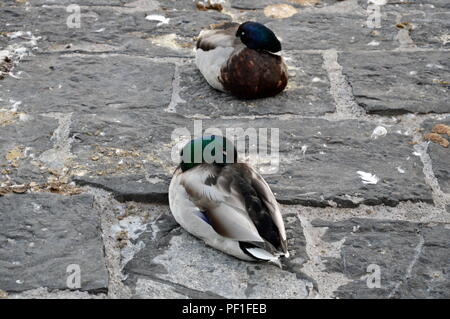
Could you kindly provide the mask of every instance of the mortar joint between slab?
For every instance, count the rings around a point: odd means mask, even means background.
[[[334,100],[335,101],[336,111],[324,116],[333,119],[353,119],[362,118],[365,114],[365,110],[358,105],[352,91],[351,85],[343,72],[343,68],[338,61],[338,53],[336,49],[331,49],[323,52],[323,68],[327,71],[330,84],[330,93]]]

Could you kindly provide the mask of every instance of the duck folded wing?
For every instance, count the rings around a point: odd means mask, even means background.
[[[265,242],[260,236],[255,226],[249,217],[242,202],[234,195],[228,187],[224,187],[223,181],[218,184],[218,180],[223,178],[220,175],[220,168],[205,165],[201,165],[188,171],[183,174],[181,184],[185,189],[190,198],[199,209],[206,215],[209,222],[215,231],[222,236],[239,241],[260,242]]]
[[[249,166],[246,166],[247,173],[247,177],[251,182],[251,184],[258,194],[260,198],[267,208],[273,220],[279,231],[281,238],[281,244],[284,252],[288,254],[287,245],[287,238],[284,224],[280,210],[278,204],[274,195],[266,181],[262,177],[259,173]]]
[[[284,235],[284,227],[282,223],[275,222],[268,208],[261,199],[251,180],[253,170],[244,164],[234,164],[223,167],[201,165],[183,174],[182,184],[192,200],[207,217],[214,230],[222,236],[242,242],[246,242],[269,251],[274,252],[284,247],[277,224],[283,226],[282,230]],[[268,203],[273,206],[269,195],[265,194]],[[274,210],[274,214],[278,213],[282,217],[277,208],[269,208]],[[258,188],[261,182],[254,181]]]
[[[220,28],[218,27],[212,30],[202,30],[198,38],[196,48],[205,51],[213,50],[219,47],[233,47],[238,40],[235,34],[240,24],[234,23],[227,23]]]

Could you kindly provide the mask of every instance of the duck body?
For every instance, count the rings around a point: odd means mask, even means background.
[[[271,30],[262,25],[252,22],[247,22],[243,24],[230,23],[223,25],[221,29],[207,30],[202,31],[197,42],[196,57],[196,64],[202,74],[210,85],[217,90],[230,93],[240,98],[249,99],[268,97],[276,95],[284,90],[288,81],[288,75],[287,68],[282,57],[271,52],[281,50],[281,45]]]
[[[177,168],[170,183],[169,192],[169,202],[171,211],[175,219],[185,230],[204,241],[207,245],[240,259],[250,261],[264,261],[280,265],[279,260],[281,256],[288,257],[286,234],[278,203],[266,182],[252,167],[244,163],[234,163],[221,165],[202,163],[184,170],[182,166]]]

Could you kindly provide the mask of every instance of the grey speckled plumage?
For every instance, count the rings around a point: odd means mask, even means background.
[[[224,166],[220,166],[209,164],[202,164],[183,172],[178,168],[172,179],[169,191],[169,201],[172,213],[179,224],[189,232],[205,241],[209,245],[243,260],[262,261],[268,261],[279,264],[278,260],[280,256],[289,256],[285,229],[278,204],[268,185],[260,175],[248,165],[243,163],[237,163]]]

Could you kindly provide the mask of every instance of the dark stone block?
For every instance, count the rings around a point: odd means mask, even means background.
[[[80,267],[81,290],[92,292],[105,292],[108,288],[108,275],[104,258],[99,216],[93,205],[93,196],[79,195],[69,197],[51,194],[27,194],[25,195],[7,195],[0,198],[0,257],[0,289],[10,292],[18,292],[43,287],[51,289],[68,289],[67,282],[69,275],[67,266],[75,264]]]

